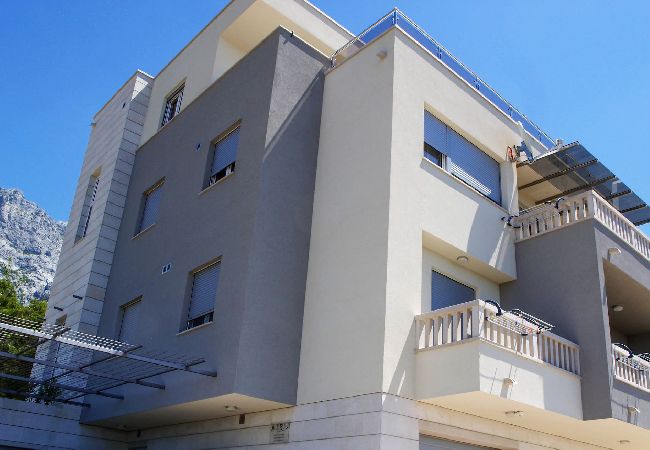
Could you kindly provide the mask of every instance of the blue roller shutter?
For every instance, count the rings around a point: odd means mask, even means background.
[[[195,273],[193,279],[193,283],[188,318],[190,320],[203,316],[213,311],[215,303],[219,281],[220,271],[220,263],[215,263]]]
[[[239,126],[215,144],[213,160],[211,170],[211,176],[215,176],[231,165],[236,161],[237,151],[239,140]]]
[[[446,156],[446,162],[445,169],[481,193],[499,204],[501,203],[500,173],[500,167],[499,163],[427,111],[425,111],[424,136],[424,142],[434,148]],[[425,157],[429,158],[425,150]]]
[[[120,330],[118,340],[129,343],[134,343],[135,334],[139,325],[138,321],[139,317],[140,300],[136,300],[122,307],[122,316]]]
[[[432,270],[431,289],[431,309],[432,311],[454,305],[471,301],[475,299],[475,290],[460,283],[446,276]]]
[[[138,232],[143,230],[149,227],[155,223],[157,218],[162,196],[163,188],[163,184],[160,184],[148,191],[145,195],[143,210],[140,224]]]

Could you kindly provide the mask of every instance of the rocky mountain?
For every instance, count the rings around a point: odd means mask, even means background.
[[[0,261],[7,263],[11,260],[13,267],[26,276],[26,294],[46,299],[49,295],[49,286],[53,279],[62,243],[66,223],[55,220],[36,204],[26,199],[20,190],[0,188]]]

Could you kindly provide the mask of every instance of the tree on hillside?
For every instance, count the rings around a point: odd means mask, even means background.
[[[0,262],[0,279],[6,280],[11,283],[15,292],[15,295],[22,304],[26,304],[33,300],[29,296],[28,292],[29,278],[23,273],[16,269],[11,268],[13,267],[11,258],[8,263]]]
[[[28,320],[41,323],[44,319],[47,303],[43,300],[35,299],[25,302],[23,297],[24,293],[19,290],[24,286],[24,279],[22,275],[5,263],[0,263],[0,314]],[[35,356],[36,348],[33,344],[33,339],[17,334],[2,332],[0,336],[0,351],[31,357]],[[31,375],[31,365],[6,358],[0,357],[0,371],[6,374],[27,378]],[[25,391],[29,392],[30,388],[29,384],[23,381],[6,378],[0,378],[0,396],[15,397],[14,395],[3,393],[2,390],[9,391]]]

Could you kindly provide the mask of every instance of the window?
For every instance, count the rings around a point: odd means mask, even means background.
[[[235,171],[235,167],[240,127],[237,126],[217,141],[214,145],[212,160],[208,181],[206,187],[210,186]]]
[[[135,338],[137,329],[139,325],[138,321],[139,317],[139,311],[141,303],[141,297],[140,297],[120,307],[120,326],[118,336],[118,340],[124,342],[133,343]]]
[[[146,191],[143,195],[143,203],[141,216],[137,227],[136,234],[143,231],[156,223],[161,200],[162,196],[164,180],[162,180]]]
[[[95,174],[91,175],[86,191],[84,202],[82,209],[77,231],[75,242],[77,242],[85,237],[88,231],[94,205],[100,180],[99,175],[99,169]]]
[[[500,171],[499,163],[427,111],[425,111],[424,124],[424,157],[444,169],[499,205],[501,202]]]
[[[458,282],[436,271],[432,271],[431,288],[431,311],[471,301],[475,299],[475,293],[474,289]]]
[[[184,83],[170,95],[167,98],[161,124],[161,127],[165,126],[168,122],[180,112],[184,89]]]
[[[220,262],[216,262],[208,266],[193,273],[192,287],[186,329],[189,329],[212,321],[220,274]]]

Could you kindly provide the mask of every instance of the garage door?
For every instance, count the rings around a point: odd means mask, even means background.
[[[420,436],[420,450],[497,450],[486,447],[471,445],[445,440],[424,436]]]

